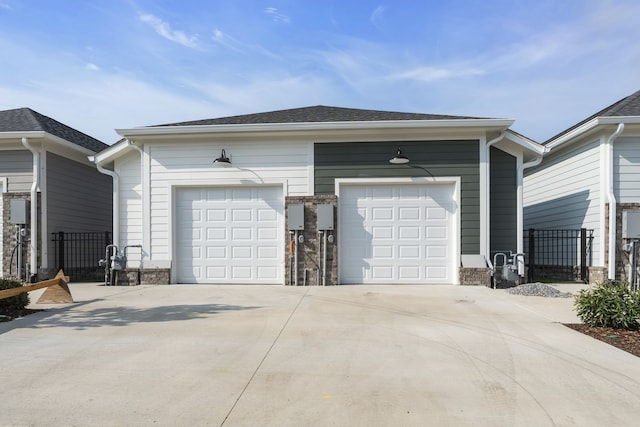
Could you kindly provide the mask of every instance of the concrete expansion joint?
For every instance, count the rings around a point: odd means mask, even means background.
[[[310,288],[307,288],[289,315],[276,336],[260,361],[254,371],[229,410],[221,424],[223,427],[235,408],[264,363],[267,358],[270,354],[294,315],[297,311],[302,302],[306,297]]]

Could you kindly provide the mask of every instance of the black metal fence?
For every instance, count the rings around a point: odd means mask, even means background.
[[[583,228],[579,229],[529,229],[525,236],[525,247],[527,251],[526,255],[528,270],[528,281],[547,281],[551,280],[574,281],[588,281],[588,268],[592,262],[592,256],[593,230]]]
[[[61,269],[69,276],[72,281],[87,281],[102,280],[104,273],[103,267],[98,267],[98,261],[105,256],[105,250],[106,246],[112,243],[110,232],[57,232],[52,234],[55,261],[55,265],[58,270]]]

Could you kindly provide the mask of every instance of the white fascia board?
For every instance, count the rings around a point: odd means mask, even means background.
[[[572,140],[589,131],[593,130],[598,124],[598,118],[591,120],[556,139],[546,144],[546,147],[551,150]]]
[[[129,141],[125,140],[121,140],[108,148],[92,156],[89,156],[89,160],[94,163],[100,164],[105,162],[126,150],[131,148],[129,146]]]
[[[44,138],[47,132],[41,131],[31,131],[21,132],[0,132],[0,139],[20,139],[24,137],[31,138]]]
[[[640,124],[640,116],[609,116],[605,117],[597,117],[587,122],[568,133],[546,144],[550,151],[551,150],[557,147],[575,139],[593,130],[600,125],[616,125],[621,123],[630,124]]]
[[[599,117],[598,120],[599,124],[617,124],[621,123],[628,124],[640,124],[640,116],[612,116],[610,117]]]
[[[450,120],[409,120],[387,121],[368,121],[280,123],[208,125],[186,126],[165,126],[143,127],[124,129],[116,129],[117,133],[125,138],[134,137],[185,134],[230,133],[257,132],[319,131],[326,130],[345,130],[422,128],[426,129],[439,128],[494,128],[505,129],[512,125],[515,120],[509,119],[454,119]]]
[[[30,139],[41,139],[52,142],[56,144],[80,153],[88,155],[95,153],[91,150],[59,137],[44,131],[32,131],[22,132],[16,131],[18,132],[0,132],[0,139],[20,139],[24,137]]]
[[[45,139],[53,142],[66,148],[80,153],[86,155],[90,155],[96,153],[92,150],[76,144],[54,135],[45,132]]]
[[[523,148],[531,152],[536,156],[540,156],[549,151],[548,148],[528,138],[519,135],[508,130],[505,134],[505,138]]]

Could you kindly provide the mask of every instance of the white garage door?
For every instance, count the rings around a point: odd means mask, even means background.
[[[455,250],[453,221],[455,208],[453,184],[393,184],[341,185],[340,190],[340,230],[340,283],[433,283],[442,284],[455,283]]]
[[[283,236],[283,203],[282,188],[269,186],[255,187],[236,186],[238,187],[189,188],[179,189],[176,196],[177,229],[176,234],[176,278],[179,283],[202,283],[283,284],[284,247]]]

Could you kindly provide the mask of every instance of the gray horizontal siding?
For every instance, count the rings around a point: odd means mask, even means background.
[[[421,141],[338,143],[316,143],[314,147],[315,169],[315,195],[335,194],[335,180],[341,178],[419,177],[429,176],[424,170],[401,165],[393,165],[388,162],[395,154],[398,147],[411,160],[411,164],[424,167],[435,176],[461,177],[461,253],[479,253],[480,230],[479,209],[479,150],[478,141],[468,140],[456,140],[454,141]]]
[[[510,250],[516,252],[517,246],[517,171],[516,158],[492,146],[490,154],[490,208],[491,212],[490,221],[490,251]]]
[[[28,150],[14,150],[4,151],[0,151],[0,177],[6,177],[8,185],[6,191],[9,192],[27,192],[31,190],[33,171],[33,156]]]
[[[47,153],[47,204],[48,232],[98,232],[111,231],[112,225],[112,183],[110,177],[100,173],[95,168],[69,160],[51,153]],[[53,262],[53,249],[49,247],[49,264]]]

